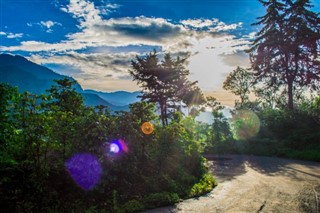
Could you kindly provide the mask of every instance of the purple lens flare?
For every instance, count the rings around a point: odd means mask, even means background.
[[[70,175],[75,182],[83,189],[87,191],[88,190],[92,189],[100,180],[102,172],[102,168],[100,163],[98,159],[93,155],[91,154],[84,153],[82,154],[77,154],[73,156],[66,161],[65,165]]]

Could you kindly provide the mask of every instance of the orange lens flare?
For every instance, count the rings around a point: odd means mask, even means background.
[[[152,123],[148,122],[144,122],[141,126],[141,129],[144,134],[149,135],[153,133],[154,129],[154,127]]]

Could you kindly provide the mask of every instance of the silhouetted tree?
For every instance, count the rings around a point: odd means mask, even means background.
[[[309,0],[296,0],[298,1],[287,0],[283,1],[279,0],[259,0],[267,9],[266,15],[258,18],[259,21],[253,25],[263,25],[262,29],[257,33],[257,37],[253,42],[252,47],[249,51],[253,70],[257,80],[261,80],[267,83],[271,87],[278,87],[282,85],[286,85],[288,98],[288,109],[293,110],[294,87],[312,86],[315,90],[319,79],[320,63],[315,59],[319,56],[320,26],[320,20],[319,15],[307,9],[311,7]]]
[[[227,77],[223,84],[223,88],[230,91],[236,95],[240,96],[240,102],[239,104],[236,101],[236,107],[238,104],[241,109],[245,102],[249,101],[249,96],[250,90],[253,85],[253,75],[247,70],[238,66],[237,69],[233,70]]]
[[[191,82],[187,79],[189,72],[185,67],[185,63],[186,59],[177,58],[173,59],[170,54],[165,54],[164,58],[160,63],[157,53],[154,51],[145,56],[137,56],[135,61],[132,61],[132,70],[129,71],[134,80],[142,87],[143,94],[142,99],[150,102],[157,103],[160,109],[160,116],[163,125],[167,125],[170,115],[181,108],[183,102],[187,107],[203,103],[204,99],[200,90],[196,85],[197,82]]]

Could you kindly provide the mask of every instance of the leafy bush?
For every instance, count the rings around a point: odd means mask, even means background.
[[[176,203],[180,200],[178,199],[180,199],[178,194],[174,193],[164,192],[160,192],[162,193],[154,193],[144,197],[144,201],[145,205],[149,208],[159,207],[160,206],[164,206]]]
[[[199,183],[194,184],[192,188],[191,189],[189,194],[191,197],[198,196],[205,194],[211,191],[217,184],[217,183],[211,174],[205,174],[202,178]]]
[[[121,206],[121,212],[137,212],[141,211],[145,209],[145,206],[142,201],[135,200],[131,200],[125,203],[125,204]]]

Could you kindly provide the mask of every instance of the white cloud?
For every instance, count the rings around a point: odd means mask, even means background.
[[[101,15],[101,9],[95,7],[94,3],[84,0],[70,0],[69,6],[62,9],[70,14],[79,21],[79,30],[78,32],[67,35],[67,39],[58,43],[47,43],[39,41],[27,41],[23,42],[18,46],[4,47],[0,47],[0,50],[13,51],[20,50],[36,52],[39,51],[55,51],[55,52],[71,50],[77,50],[89,47],[107,46],[120,47],[118,46],[138,45],[159,46],[164,50],[173,51],[190,46],[193,40],[198,40],[207,37],[217,36],[220,32],[239,27],[242,23],[228,25],[216,19],[194,19],[182,20],[180,24],[173,23],[168,20],[161,18],[151,18],[142,16],[138,17],[127,17],[103,19]],[[49,29],[57,23],[50,21],[44,21],[40,23]],[[189,27],[207,27],[211,30],[194,30]],[[105,8],[116,8],[120,6],[113,4],[109,4]]]
[[[128,70],[130,67],[131,60],[133,60],[138,53],[134,52],[122,53],[96,53],[86,54],[74,52],[70,52],[65,55],[52,55],[44,56],[40,54],[35,54],[28,58],[30,60],[36,63],[45,65],[48,64],[59,64],[68,67],[73,70],[78,70],[75,72],[73,72],[72,76],[79,81],[80,84],[85,88],[93,88],[101,90],[127,90],[134,91],[138,89],[137,84],[131,81],[133,80],[129,77]],[[119,82],[123,82],[120,85]]]
[[[55,26],[62,26],[62,24],[61,23],[49,20],[45,21],[41,21],[37,23],[27,23],[28,28],[29,27],[32,27],[36,25],[36,26],[40,26],[41,28],[45,29],[46,32],[51,33],[53,32],[52,28]]]
[[[67,8],[63,8],[62,10],[67,12],[73,15],[73,17],[80,20],[80,28],[84,28],[90,26],[91,26],[102,21],[100,14],[100,10],[95,7],[93,2],[91,2],[84,0],[70,0],[70,2]]]
[[[210,31],[213,32],[218,32],[225,31],[234,30],[242,26],[244,24],[241,22],[234,24],[228,25],[223,22],[219,22],[216,26],[210,28]]]
[[[106,15],[108,15],[114,12],[119,8],[122,7],[118,4],[113,3],[109,3],[104,6],[102,6],[98,8],[101,14]]]
[[[42,21],[39,23],[37,23],[37,24],[46,29],[47,32],[52,32],[52,27],[55,26],[62,26],[62,24],[60,23],[49,20],[47,21]]]
[[[7,36],[5,37],[11,39],[15,38],[19,38],[23,37],[23,33],[16,33],[6,32],[0,31],[0,36]]]
[[[242,37],[250,40],[252,40],[256,38],[256,36],[257,32],[252,32],[247,35],[245,35]]]
[[[7,33],[6,36],[7,34],[7,38],[11,39],[16,38],[21,38],[23,35],[23,33]]]
[[[120,5],[118,4],[114,4],[110,3],[106,5],[106,8],[112,9],[116,9],[120,8]]]
[[[43,64],[47,64],[51,63],[56,64],[62,64],[66,65],[71,66],[79,71],[76,77],[91,76],[97,79],[100,79],[107,75],[112,75],[114,79],[118,79],[128,75],[128,70],[130,66],[131,60],[133,60],[138,53],[134,52],[122,53],[91,53],[89,54],[73,52],[69,52],[68,54],[64,55],[53,55],[45,56],[38,54],[32,55],[29,59],[36,63]]]
[[[80,71],[73,76],[85,87],[94,88],[94,85],[99,85],[99,89],[103,90],[103,81],[107,81],[113,83],[117,81],[126,82],[132,88],[133,83],[128,78],[128,70],[130,67],[130,61],[138,53],[121,53],[117,54],[113,53],[106,54],[98,53],[77,53],[76,51],[92,47],[123,47],[131,45],[138,45],[156,46],[165,51],[173,53],[185,52],[191,55],[188,66],[191,72],[191,80],[199,80],[199,84],[203,89],[210,90],[216,88],[215,85],[221,86],[221,82],[225,75],[233,69],[233,66],[225,61],[224,56],[236,54],[240,51],[248,48],[248,37],[238,38],[229,34],[228,31],[236,29],[242,26],[242,23],[227,24],[217,19],[195,19],[181,20],[179,24],[163,18],[154,18],[141,16],[137,17],[104,18],[105,13],[110,13],[118,8],[120,5],[108,5],[102,8],[95,7],[94,3],[84,0],[70,0],[69,6],[60,9],[70,14],[79,21],[79,31],[68,35],[66,40],[55,43],[48,43],[40,41],[23,41],[17,46],[0,46],[0,51],[24,51],[36,53],[30,59],[37,63],[46,64],[50,63],[57,64],[64,64]],[[49,29],[56,24],[52,21],[44,21],[40,23],[45,27]],[[105,82],[105,90],[109,88]]]
[[[184,20],[180,21],[180,23],[187,27],[199,28],[210,27],[217,24],[219,22],[218,19],[186,19],[188,20]]]
[[[82,44],[78,42],[68,41],[63,41],[59,43],[50,43],[35,41],[24,41],[18,46],[10,46],[8,47],[4,46],[0,46],[0,51],[17,51],[36,52],[63,52],[82,49],[87,47],[87,45],[86,44]]]

